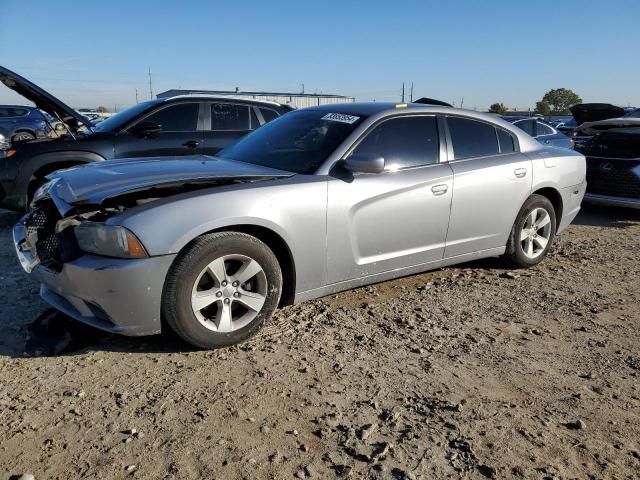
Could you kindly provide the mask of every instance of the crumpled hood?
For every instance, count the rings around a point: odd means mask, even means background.
[[[586,122],[593,122],[618,117],[622,117],[625,113],[624,109],[611,104],[601,103],[585,103],[572,106],[570,110],[578,126]]]
[[[187,184],[216,184],[225,179],[251,181],[293,176],[293,173],[250,164],[201,155],[173,159],[165,157],[137,159],[113,160],[85,165],[55,172],[46,178],[54,180],[36,194],[35,201],[49,195],[61,210],[68,210],[71,205],[82,204],[101,205],[105,200],[126,194],[161,187],[179,186]]]

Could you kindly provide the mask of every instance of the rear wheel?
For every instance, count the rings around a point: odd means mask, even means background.
[[[519,267],[526,268],[540,263],[550,248],[555,236],[556,226],[556,220],[555,211],[552,204],[546,197],[535,194],[529,197],[522,207],[512,228],[508,242],[505,257],[512,263]]]
[[[24,142],[33,140],[37,137],[36,136],[30,132],[22,131],[23,132],[18,132],[12,136],[12,142]]]
[[[164,317],[173,330],[190,344],[203,348],[214,348],[238,343],[254,335],[269,320],[279,301],[282,287],[282,277],[280,267],[274,254],[265,244],[253,236],[236,232],[220,232],[199,237],[179,255],[166,280],[163,294],[162,309]]]

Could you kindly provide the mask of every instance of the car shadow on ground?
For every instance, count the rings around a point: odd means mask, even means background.
[[[593,226],[611,228],[626,228],[636,223],[640,222],[640,209],[635,209],[619,207],[614,207],[590,204],[583,203],[579,214],[576,218],[573,223],[577,225]]]
[[[21,327],[18,331],[12,332],[11,338],[4,338],[9,341],[0,342],[0,356],[6,356],[14,358],[31,358],[47,356],[70,356],[86,354],[92,351],[104,351],[134,353],[171,353],[195,351],[197,350],[173,334],[167,333],[153,336],[129,337],[104,332],[76,321],[52,308],[46,310],[31,322]]]

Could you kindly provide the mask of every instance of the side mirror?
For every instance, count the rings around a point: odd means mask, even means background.
[[[354,173],[380,173],[384,171],[385,165],[385,161],[383,157],[377,154],[371,153],[355,153],[346,158],[344,165],[346,169]]]
[[[141,122],[133,127],[130,131],[136,136],[145,137],[152,136],[162,132],[162,127],[160,124],[153,122]]]

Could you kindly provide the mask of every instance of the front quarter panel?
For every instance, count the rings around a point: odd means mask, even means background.
[[[296,278],[296,291],[303,291],[323,286],[326,278],[326,225],[327,179],[321,176],[297,175],[293,177],[237,185],[216,187],[178,195],[128,210],[124,214],[110,218],[109,223],[124,225],[137,235],[150,255],[164,255],[177,253],[198,236],[216,230],[231,229],[235,226],[250,225],[268,228],[280,236],[287,244],[295,264]]]

